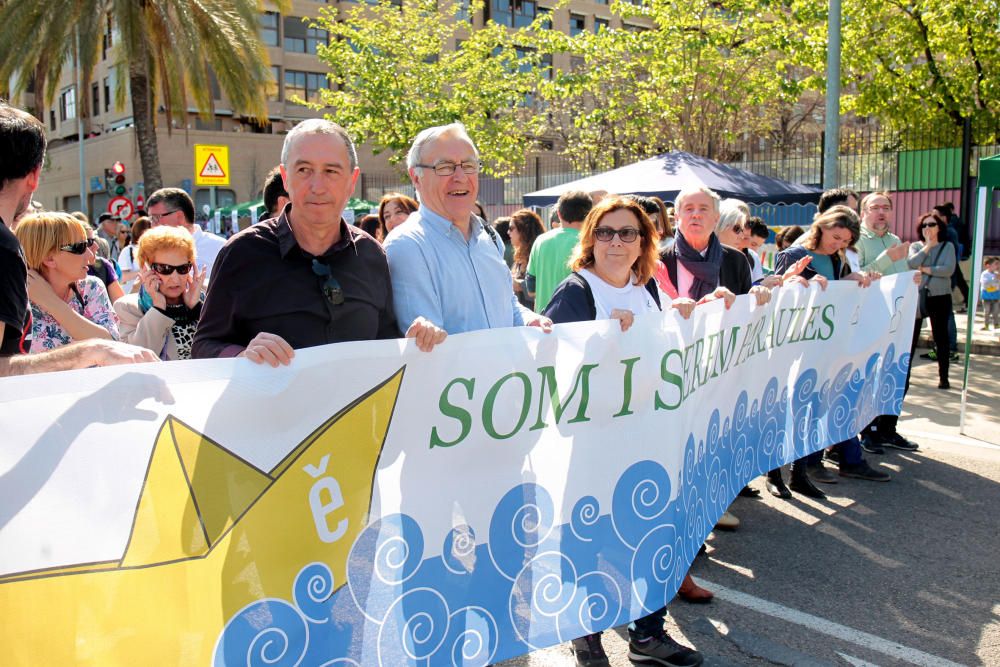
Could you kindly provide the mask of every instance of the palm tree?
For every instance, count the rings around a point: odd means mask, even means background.
[[[166,109],[168,132],[174,115],[185,115],[190,100],[206,119],[214,113],[211,82],[213,74],[235,108],[252,117],[266,122],[266,89],[270,76],[268,57],[259,37],[258,0],[8,0],[0,3],[0,81],[17,80],[11,92],[16,97],[34,78],[37,113],[44,121],[44,106],[53,103],[63,66],[73,63],[78,38],[83,85],[76,95],[80,111],[86,109],[85,97],[109,21],[117,26],[121,38],[116,47],[116,68],[121,82],[127,75],[143,178],[148,192],[162,186],[155,131],[155,110],[159,104]],[[124,105],[125,91],[119,85],[116,100],[120,109]],[[280,10],[287,11],[289,0],[275,0]]]

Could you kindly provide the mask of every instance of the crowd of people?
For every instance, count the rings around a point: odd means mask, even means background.
[[[891,231],[892,197],[881,191],[863,197],[843,188],[824,193],[810,228],[784,227],[776,236],[778,254],[771,270],[757,252],[771,232],[746,204],[698,187],[682,190],[670,204],[653,197],[572,191],[560,196],[548,232],[537,213],[524,208],[490,225],[477,201],[481,156],[460,123],[428,128],[415,138],[406,161],[417,199],[398,193],[386,194],[370,220],[348,226],[341,216],[360,174],[357,152],[347,132],[327,119],[300,122],[285,138],[279,164],[262,188],[269,217],[224,241],[195,225],[193,201],[185,191],[166,187],[149,195],[147,212],[129,225],[104,213],[94,229],[83,215],[30,210],[31,196],[40,182],[46,141],[42,125],[33,116],[0,102],[0,322],[0,376],[114,364],[238,356],[275,367],[289,364],[299,349],[336,342],[408,337],[427,353],[453,333],[527,325],[550,331],[553,324],[614,318],[626,332],[641,314],[673,310],[686,319],[705,303],[722,300],[728,308],[740,294],[766,305],[779,289],[825,289],[830,281],[851,281],[863,289],[887,274],[913,270],[922,295],[912,346],[926,317],[935,336],[941,389],[948,389],[950,289],[961,252],[949,238],[947,206],[920,216],[916,223],[920,242],[903,243]],[[895,431],[898,417],[884,414],[851,439],[792,463],[788,486],[777,469],[766,475],[765,489],[777,497],[826,497],[818,485],[836,483],[839,476],[886,482],[889,475],[868,465],[863,454],[881,454],[886,446],[911,451],[918,447]],[[629,625],[629,658],[638,663],[691,666],[701,664],[702,655],[670,638],[664,630],[664,608]],[[572,642],[578,665],[608,665],[599,633]],[[988,258],[983,283],[997,327],[1000,258]],[[678,594],[689,602],[708,602],[713,595],[687,577]],[[740,519],[726,511],[717,528],[735,530]],[[760,490],[747,486],[739,495],[760,496]],[[824,459],[836,463],[838,476],[825,467]]]

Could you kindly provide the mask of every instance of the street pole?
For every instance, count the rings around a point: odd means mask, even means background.
[[[829,189],[838,187],[839,126],[840,71],[841,49],[841,7],[840,0],[829,0],[827,68],[827,86],[826,90],[824,152],[823,163],[823,188]]]
[[[79,177],[80,181],[80,210],[89,217],[86,182],[84,137],[82,112],[85,107],[83,102],[82,79],[80,52],[79,25],[77,25],[75,32],[76,90],[76,109],[78,137]]]
[[[213,214],[213,216],[218,207],[217,204],[217,199],[216,186],[210,186],[210,204]],[[218,232],[218,229],[213,229],[212,231]]]

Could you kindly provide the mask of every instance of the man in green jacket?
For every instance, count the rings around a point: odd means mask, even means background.
[[[885,276],[910,270],[906,261],[910,243],[901,243],[899,237],[889,231],[893,216],[892,203],[888,192],[876,191],[865,196],[861,203],[861,214],[862,220],[861,235],[857,245],[860,267],[863,271],[876,271]]]
[[[889,231],[893,213],[891,200],[887,192],[877,191],[864,196],[861,203],[862,228],[857,247],[860,267],[865,271],[872,270],[887,275],[908,271],[907,258],[910,243],[900,241],[899,237]],[[873,454],[883,454],[886,446],[908,451],[917,450],[917,445],[897,433],[898,415],[880,415],[862,430],[862,449]]]

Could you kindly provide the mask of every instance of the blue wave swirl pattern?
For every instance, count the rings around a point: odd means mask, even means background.
[[[425,540],[418,522],[404,514],[386,516],[368,526],[355,543],[347,565],[347,582],[336,582],[325,563],[310,563],[301,569],[290,592],[292,601],[265,599],[250,604],[229,619],[216,644],[215,665],[390,665],[458,665],[480,667],[542,647],[621,624],[663,607],[673,597],[702,542],[743,485],[757,475],[827,445],[851,438],[876,415],[900,412],[909,354],[897,356],[891,344],[884,355],[873,354],[861,370],[847,365],[820,386],[816,371],[802,371],[792,387],[783,387],[772,377],[758,400],[741,393],[730,415],[712,412],[703,437],[687,436],[682,467],[675,481],[659,462],[645,459],[628,467],[617,481],[607,509],[594,496],[584,496],[574,503],[566,524],[555,525],[556,508],[548,491],[537,484],[524,483],[508,491],[496,506],[485,543],[478,541],[473,526],[457,525],[444,537],[440,556],[424,557]]]

